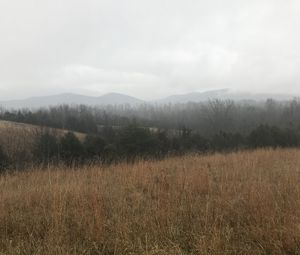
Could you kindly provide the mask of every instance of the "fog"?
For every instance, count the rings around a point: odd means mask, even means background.
[[[298,32],[300,25],[300,2],[296,0],[260,0],[246,1],[230,0],[226,1],[218,0],[206,1],[202,0],[174,1],[158,0],[147,1],[143,0],[88,0],[84,1],[74,0],[0,0],[0,99],[13,99],[69,92],[91,95],[99,95],[110,92],[124,93],[149,100],[174,94],[225,88],[242,91],[300,94],[300,57],[300,36]]]

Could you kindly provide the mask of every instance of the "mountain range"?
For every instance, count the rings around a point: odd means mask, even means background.
[[[33,97],[21,100],[0,101],[0,106],[7,108],[12,108],[16,109],[21,108],[36,108],[52,106],[64,104],[75,105],[83,104],[91,106],[104,105],[122,105],[126,104],[133,105],[137,105],[145,103],[152,104],[170,104],[193,102],[201,102],[213,99],[220,99],[224,100],[229,99],[237,101],[245,100],[258,101],[262,101],[271,98],[280,101],[290,100],[296,97],[298,95],[276,94],[258,94],[243,92],[235,92],[228,89],[224,89],[220,90],[213,90],[202,92],[195,92],[179,95],[173,95],[157,100],[147,101],[134,97],[118,93],[110,93],[97,97],[68,93],[39,97]]]
[[[210,99],[232,100],[237,101],[264,101],[271,98],[275,100],[281,101],[290,100],[298,96],[298,95],[281,94],[263,93],[254,93],[235,91],[228,89],[223,89],[219,90],[213,90],[201,92],[195,92],[179,95],[173,95],[157,101],[160,103],[178,103],[199,102],[206,101]]]
[[[0,106],[7,108],[13,108],[17,109],[20,108],[36,108],[52,106],[65,104],[72,105],[80,105],[80,104],[92,106],[101,105],[120,105],[127,104],[134,105],[143,103],[144,101],[137,98],[126,95],[125,94],[113,93],[106,94],[102,96],[96,97],[89,96],[70,93],[63,93],[65,94],[60,94],[48,96],[38,97],[33,97],[21,100],[16,100],[4,101],[0,102]]]

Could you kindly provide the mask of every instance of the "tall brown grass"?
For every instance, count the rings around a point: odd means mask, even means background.
[[[133,165],[122,164],[109,167],[89,167],[75,170],[68,170],[51,168],[3,175],[0,178],[0,254],[52,254],[146,254],[150,255],[185,254],[300,254],[300,150],[259,150],[252,152],[241,152],[224,155],[190,156],[172,158],[157,162],[140,162]]]

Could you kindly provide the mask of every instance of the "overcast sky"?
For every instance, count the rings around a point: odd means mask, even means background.
[[[72,92],[90,95],[99,95],[109,92],[119,92],[147,99],[157,98],[172,94],[223,88],[261,92],[292,93],[300,93],[300,0],[144,0],[0,0],[0,99],[11,99],[67,92]]]

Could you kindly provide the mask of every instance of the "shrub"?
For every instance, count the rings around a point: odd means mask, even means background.
[[[0,146],[0,171],[1,171],[5,170],[8,166],[8,158],[6,154],[4,152],[2,146]]]
[[[92,135],[87,135],[84,142],[84,147],[86,154],[87,157],[90,158],[95,158],[93,157],[99,158],[103,157],[104,151],[104,149],[106,145],[105,141],[100,136]]]
[[[138,156],[144,157],[145,156],[153,156],[157,153],[159,145],[156,136],[152,135],[149,129],[141,128],[134,124],[132,124],[122,129],[120,133],[119,140],[119,145],[120,153],[127,158],[134,158]]]
[[[63,160],[68,164],[72,163],[77,162],[77,163],[84,158],[84,150],[83,146],[77,137],[72,132],[68,132],[62,137],[60,142],[61,146],[61,155]]]
[[[36,157],[38,162],[40,162],[44,164],[48,164],[51,162],[57,162],[57,161],[59,157],[59,145],[57,137],[49,132],[46,132],[37,138],[36,144],[34,150],[34,154]]]

